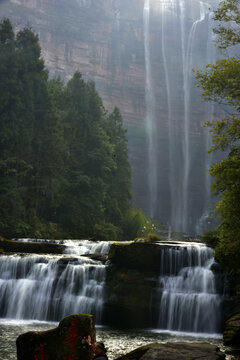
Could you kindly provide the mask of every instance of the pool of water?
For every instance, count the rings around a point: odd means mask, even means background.
[[[105,343],[105,345],[108,350],[108,354],[109,360],[113,360],[120,356],[129,352],[143,345],[153,342],[159,342],[163,343],[168,342],[176,342],[180,341],[189,342],[206,342],[217,345],[223,349],[221,336],[217,334],[213,335],[202,334],[172,333],[153,330],[122,330],[105,327],[96,327],[97,337],[97,341],[101,341]],[[29,331],[42,331],[54,328],[59,324],[55,323],[31,322],[19,322],[8,320],[0,321],[0,360],[17,360],[16,351],[16,340],[19,335]]]

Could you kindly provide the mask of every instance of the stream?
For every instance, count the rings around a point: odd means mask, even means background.
[[[103,341],[108,351],[109,360],[113,360],[124,354],[125,354],[143,345],[154,342],[177,342],[181,341],[188,342],[206,342],[217,345],[222,349],[222,341],[220,336],[218,335],[182,333],[159,332],[154,330],[123,330],[106,327],[97,327],[96,326],[97,341]],[[19,335],[29,331],[45,331],[56,327],[59,323],[53,323],[18,321],[6,320],[0,320],[0,360],[17,360],[15,342]]]

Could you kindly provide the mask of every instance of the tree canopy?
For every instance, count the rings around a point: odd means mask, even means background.
[[[240,142],[240,61],[239,56],[231,56],[229,55],[213,64],[208,65],[205,72],[197,72],[198,85],[203,89],[203,98],[208,101],[214,101],[225,106],[226,114],[224,118],[215,120],[207,123],[213,136],[213,145],[211,151],[222,150],[225,152],[226,156],[222,161],[213,165],[210,170],[210,174],[215,178],[212,186],[215,193],[219,195],[220,199],[216,206],[216,210],[220,216],[220,224],[216,230],[218,235],[219,240],[215,250],[216,257],[220,262],[229,272],[240,273],[239,259],[240,255]],[[214,19],[220,23],[213,31],[218,35],[217,44],[220,49],[224,49],[225,54],[235,54],[239,55],[240,33],[240,7],[239,0],[224,0],[220,4],[215,13]]]

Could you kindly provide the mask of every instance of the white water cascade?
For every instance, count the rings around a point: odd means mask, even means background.
[[[206,148],[205,157],[205,164],[206,168],[204,180],[204,205],[202,214],[199,218],[196,224],[196,229],[195,233],[200,234],[204,232],[208,227],[208,223],[211,218],[213,210],[211,204],[211,177],[209,172],[213,158],[212,153],[210,155],[208,152],[212,144],[212,140],[210,132],[206,130],[205,143],[205,150]],[[212,45],[216,39],[216,35],[212,32],[215,25],[214,23],[213,16],[214,15],[212,11],[210,11],[209,18],[208,29],[207,58],[207,63],[211,64],[215,63],[217,59],[216,54],[216,48],[212,46]],[[214,103],[209,102],[204,104],[205,113],[205,117],[211,122],[214,117],[214,110],[215,108]],[[209,11],[211,8],[208,3]]]
[[[146,113],[145,118],[147,134],[148,146],[148,166],[147,173],[149,193],[149,197],[148,212],[151,217],[154,217],[156,214],[157,194],[158,190],[157,163],[157,155],[155,151],[156,147],[156,122],[155,103],[155,99],[154,95],[152,75],[151,60],[151,56],[149,36],[150,28],[149,30],[150,10],[150,4],[151,0],[145,0],[144,3],[143,19],[144,33],[144,40],[145,62],[145,71],[146,75],[145,82],[145,93]]]
[[[203,245],[193,244],[182,244],[178,243],[173,247],[164,246],[161,255],[161,264],[159,280],[159,288],[160,298],[158,328],[162,330],[199,333],[216,333],[220,332],[221,296],[216,293],[215,282],[214,275],[210,268],[214,261],[212,256],[213,250]]]
[[[69,255],[2,255],[0,258],[0,318],[31,320],[57,321],[68,315],[75,313],[90,313],[94,315],[97,324],[101,324],[102,314],[102,308],[104,301],[105,267],[102,263],[80,255],[78,254],[96,253],[108,251],[110,244],[106,242],[94,243],[87,241],[76,241],[78,242],[64,240],[63,242]],[[33,241],[30,239],[22,239],[22,241]]]
[[[161,219],[174,230],[195,233],[196,230],[201,230],[198,224],[205,215],[211,205],[210,184],[208,171],[211,158],[207,151],[210,145],[209,136],[202,126],[204,122],[213,118],[213,107],[202,103],[200,93],[195,84],[195,76],[192,68],[201,69],[207,64],[215,61],[212,26],[211,4],[198,0],[144,0],[143,18],[145,67],[145,82],[146,130],[148,142],[148,173],[149,214]],[[168,158],[164,161],[160,156],[162,149],[158,138],[160,131],[165,131],[168,141],[165,150],[169,152],[161,154]],[[158,27],[159,36],[159,50],[151,49],[151,37]],[[157,87],[161,87],[161,96],[157,98],[155,92]],[[170,207],[166,215],[166,206]]]
[[[38,242],[57,244],[64,246],[63,253],[68,254],[76,254],[80,255],[100,253],[108,253],[111,243],[110,241],[101,241],[79,240],[61,240],[43,239],[21,238],[17,239],[17,241],[28,242],[35,242],[40,243]]]

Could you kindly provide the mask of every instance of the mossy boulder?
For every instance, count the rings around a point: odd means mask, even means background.
[[[176,360],[174,359],[183,360],[191,360],[195,359],[210,360],[225,360],[225,354],[221,352],[217,346],[205,343],[169,343],[163,344],[153,343],[139,348],[127,354],[116,359],[117,360]]]
[[[17,348],[17,360],[33,360],[37,359],[60,360],[72,359],[73,360],[89,360],[92,358],[92,354],[88,347],[82,340],[90,335],[93,342],[96,340],[96,334],[93,316],[86,314],[74,314],[63,319],[59,324],[57,328],[46,331],[38,332],[34,331],[23,334],[18,337],[16,342]]]
[[[240,347],[240,313],[238,313],[230,318],[226,321],[225,328],[223,334],[223,341],[224,345],[229,346],[236,346]]]
[[[62,245],[49,243],[41,242],[28,242],[18,241],[12,240],[0,239],[0,248],[3,249],[4,253],[25,253],[46,254],[62,254],[63,252],[64,247]]]
[[[147,271],[145,270],[155,271],[155,272],[159,270],[159,263],[161,248],[158,244],[154,243],[144,242],[128,242],[124,243],[113,243],[110,248],[109,255],[109,259],[113,262],[111,263],[117,264],[122,267],[132,268]]]

